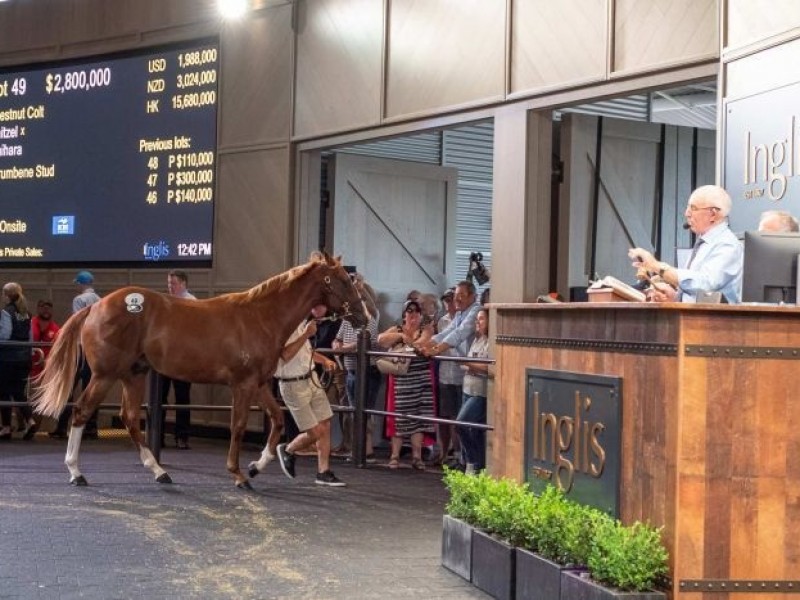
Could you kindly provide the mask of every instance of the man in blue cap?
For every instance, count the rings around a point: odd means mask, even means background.
[[[93,288],[94,276],[90,271],[82,270],[77,273],[73,281],[80,288],[80,293],[73,298],[72,309],[73,314],[78,312],[84,308],[98,302],[100,298]],[[49,435],[56,438],[63,438],[67,436],[68,425],[71,414],[71,407],[67,405],[59,416],[57,427]],[[83,390],[87,386],[91,377],[91,369],[83,356],[81,356],[81,364],[76,376],[75,385],[80,379]],[[98,438],[97,417],[97,411],[95,411],[87,423],[83,439],[94,439]]]
[[[73,300],[72,310],[73,314],[85,307],[98,302],[100,298],[93,289],[94,277],[90,271],[83,270],[78,272],[73,282],[78,285],[80,292]]]

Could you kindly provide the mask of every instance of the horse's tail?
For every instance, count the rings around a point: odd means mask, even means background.
[[[31,399],[32,404],[38,413],[56,418],[60,415],[71,394],[80,359],[80,332],[92,306],[89,306],[72,315],[58,333],[57,338],[47,358],[43,371],[33,382],[34,392]]]

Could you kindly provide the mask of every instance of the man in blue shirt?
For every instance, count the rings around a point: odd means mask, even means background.
[[[471,344],[475,336],[475,326],[476,316],[482,305],[477,299],[475,285],[468,281],[461,281],[456,287],[454,297],[457,312],[448,327],[432,337],[429,345],[421,349],[426,356],[439,355],[452,348],[456,350],[458,356],[467,356]]]
[[[633,266],[659,276],[662,281],[654,283],[651,297],[654,301],[663,302],[679,301],[693,303],[700,292],[721,292],[727,303],[740,303],[743,266],[743,247],[728,225],[727,218],[732,206],[731,198],[723,188],[715,185],[705,185],[691,193],[684,215],[688,226],[698,237],[690,258],[684,268],[678,268],[657,260],[650,252],[641,248],[630,249],[627,255],[634,260]]]

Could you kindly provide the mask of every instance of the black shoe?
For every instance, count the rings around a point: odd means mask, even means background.
[[[286,450],[286,444],[279,444],[276,449],[280,465],[286,476],[292,479],[295,479],[295,456]]]
[[[83,434],[82,439],[94,440],[98,440],[99,435],[97,430],[85,430]]]
[[[53,439],[67,439],[67,433],[64,431],[59,430],[55,430],[48,433],[48,436]]]
[[[343,481],[339,480],[331,470],[328,470],[317,474],[315,484],[322,485],[332,487],[344,487],[347,485]]]

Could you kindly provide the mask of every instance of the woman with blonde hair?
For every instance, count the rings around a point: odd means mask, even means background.
[[[0,345],[0,400],[6,401],[27,402],[26,386],[31,366],[31,348],[26,346]],[[31,341],[31,317],[21,286],[15,282],[8,282],[3,287],[3,293],[6,304],[0,313],[0,341]],[[37,430],[31,407],[27,405],[19,407],[26,426],[23,439],[30,440]],[[11,410],[7,407],[0,410],[0,439],[11,439]]]

